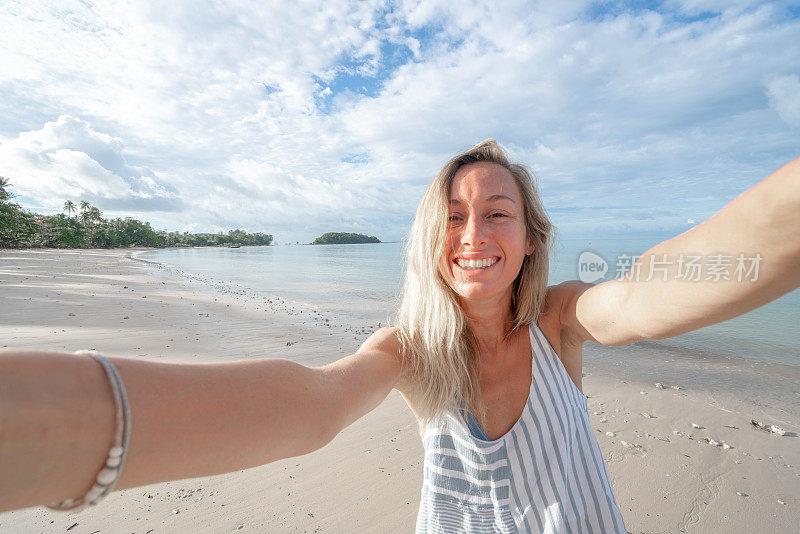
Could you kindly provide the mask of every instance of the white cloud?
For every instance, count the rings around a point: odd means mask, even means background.
[[[800,78],[796,75],[786,75],[773,78],[767,85],[767,92],[771,105],[786,124],[794,128],[800,127]]]
[[[113,208],[125,208],[136,211],[175,210],[181,207],[176,194],[148,168],[129,165],[125,160],[122,140],[94,130],[86,122],[64,114],[56,122],[47,122],[41,130],[20,133],[18,137],[0,144],[0,174],[7,176],[21,195],[36,198],[46,207],[57,208],[66,200],[86,200]]]

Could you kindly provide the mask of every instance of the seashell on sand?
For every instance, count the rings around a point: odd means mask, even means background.
[[[782,436],[784,436],[786,432],[782,428],[775,425],[767,425],[759,421],[752,419],[751,424],[757,428],[764,431]]]
[[[642,456],[646,455],[644,450],[640,445],[631,443],[623,440],[619,441],[623,446],[632,450],[638,454]]]

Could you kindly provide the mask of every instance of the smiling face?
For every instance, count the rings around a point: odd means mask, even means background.
[[[510,301],[514,281],[519,273],[525,256],[533,252],[533,246],[527,236],[522,195],[514,178],[508,170],[497,164],[480,162],[462,166],[457,171],[450,186],[449,199],[449,221],[439,269],[447,282],[461,299],[472,302]]]

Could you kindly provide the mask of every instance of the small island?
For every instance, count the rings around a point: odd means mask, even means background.
[[[354,233],[328,232],[315,239],[311,244],[315,245],[322,244],[351,244],[374,243],[379,243],[381,242],[377,237]]]

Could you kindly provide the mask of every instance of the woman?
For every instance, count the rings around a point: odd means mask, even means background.
[[[663,339],[736,317],[800,286],[800,160],[793,161],[731,202],[712,219],[647,251],[636,263],[644,266],[683,254],[759,254],[764,259],[756,280],[681,280],[679,262],[674,260],[661,276],[618,279],[594,285],[573,281],[546,288],[552,229],[527,170],[511,163],[492,139],[454,158],[440,172],[422,199],[409,239],[405,291],[396,327],[377,330],[354,354],[321,368],[309,368],[286,360],[264,359],[214,364],[166,364],[111,357],[116,374],[84,355],[7,351],[0,356],[0,511],[79,498],[90,488],[90,502],[109,490],[235,471],[314,451],[329,442],[338,432],[376,407],[394,387],[399,390],[417,417],[426,452],[424,481],[417,524],[417,532],[626,532],[587,413],[586,397],[581,390],[582,344],[588,340],[607,345],[622,345],[645,339]],[[122,438],[124,421],[132,422],[129,445]]]

